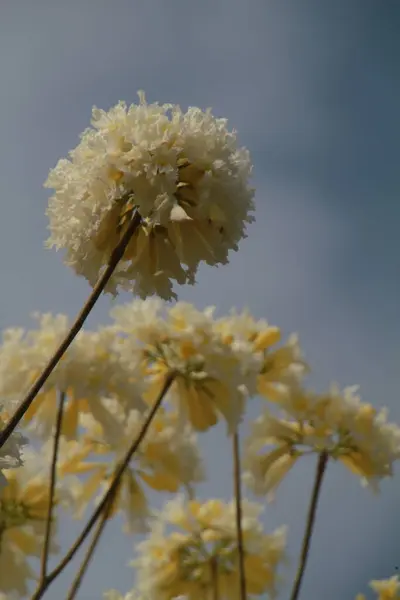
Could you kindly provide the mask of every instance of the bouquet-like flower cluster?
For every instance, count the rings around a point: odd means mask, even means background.
[[[268,409],[257,420],[254,424],[247,448],[245,477],[252,490],[259,494],[272,493],[283,478],[301,456],[311,453],[325,453],[331,458],[341,462],[354,473],[361,477],[362,482],[377,490],[380,479],[393,475],[393,463],[400,457],[400,427],[386,422],[386,410],[378,412],[370,404],[362,403],[360,397],[356,395],[357,387],[346,388],[342,392],[334,385],[327,394],[314,394],[297,386],[291,388],[288,394],[279,401],[280,415],[275,415]]]
[[[70,153],[70,159],[62,159],[50,173],[46,186],[56,190],[50,201],[48,211],[51,234],[48,245],[67,250],[66,262],[79,274],[84,276],[93,284],[112,253],[134,212],[139,212],[141,222],[110,282],[109,290],[128,289],[142,297],[155,293],[164,298],[174,297],[171,281],[193,283],[197,267],[201,261],[214,265],[227,263],[229,250],[237,250],[239,240],[245,236],[245,224],[252,221],[253,191],[247,183],[252,169],[248,151],[237,147],[235,132],[228,132],[226,120],[213,117],[210,110],[203,112],[197,108],[190,108],[185,114],[177,105],[146,104],[144,93],[139,93],[140,104],[128,106],[121,102],[107,112],[93,108],[92,127],[82,133],[80,144]]]
[[[220,600],[240,598],[238,586],[238,554],[235,509],[234,503],[227,504],[218,500],[209,500],[205,502],[193,501],[186,502],[181,496],[167,505],[153,525],[152,530],[147,539],[138,546],[138,558],[131,563],[137,568],[139,590],[155,600],[169,600],[183,595],[190,600],[207,597],[209,589],[217,589]],[[245,565],[247,585],[249,594],[259,596],[263,594],[274,595],[276,587],[276,570],[284,555],[285,539],[285,528],[281,528],[270,534],[264,534],[259,519],[262,510],[261,506],[245,502],[243,506],[242,523],[245,552]],[[172,532],[166,530],[172,526]]]
[[[169,396],[182,417],[186,417],[196,430],[204,431],[215,425],[222,414],[228,424],[229,432],[233,432],[239,423],[245,407],[246,398],[256,393],[260,382],[267,378],[271,388],[287,381],[292,369],[300,363],[300,354],[294,341],[290,341],[288,348],[283,347],[285,362],[269,361],[268,349],[279,340],[279,330],[263,321],[257,323],[246,313],[219,319],[213,317],[214,308],[210,308],[200,311],[188,304],[180,302],[169,308],[157,299],[149,299],[115,308],[112,312],[118,330],[124,336],[120,346],[121,359],[128,364],[135,362],[141,365],[141,371],[148,387],[147,396],[150,400],[160,391],[167,373],[174,372],[176,376]]]

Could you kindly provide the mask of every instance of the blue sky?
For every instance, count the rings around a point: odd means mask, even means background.
[[[398,74],[400,6],[397,0],[207,0],[201,2],[104,0],[3,0],[0,12],[0,216],[0,327],[30,324],[29,314],[35,310],[75,314],[89,292],[88,286],[65,267],[60,254],[45,249],[47,192],[41,187],[49,169],[77,143],[79,133],[88,125],[92,104],[106,109],[121,99],[136,103],[136,90],[145,89],[148,100],[214,108],[215,115],[227,117],[253,155],[258,219],[227,268],[200,270],[197,287],[178,290],[181,298],[203,306],[215,304],[220,312],[245,306],[288,332],[297,331],[313,371],[311,383],[321,389],[334,380],[343,385],[359,383],[364,400],[389,407],[392,418],[400,423],[398,372],[400,361],[398,306],[400,297],[399,197],[400,81]],[[373,578],[390,576],[400,561],[400,543],[397,528],[400,487],[397,479],[383,484],[381,498],[375,498],[339,467],[331,466],[324,487],[302,599],[351,600]],[[132,554],[132,542],[111,525],[79,595],[82,600],[100,599],[102,591],[113,586],[126,592],[134,578],[126,564]],[[274,505],[266,508],[266,527],[288,523],[292,574],[299,550],[314,467],[312,460],[304,462],[285,482]],[[202,441],[211,479],[201,494],[229,497],[231,488],[229,448],[220,429]],[[110,300],[104,297],[88,322],[93,326],[106,321]],[[71,570],[45,596],[51,600],[60,600],[71,577]],[[61,524],[61,539],[66,545],[78,529]]]

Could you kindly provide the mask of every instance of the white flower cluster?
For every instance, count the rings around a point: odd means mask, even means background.
[[[176,105],[147,104],[143,93],[139,93],[140,104],[128,106],[121,102],[107,112],[93,108],[92,127],[83,132],[80,143],[70,154],[70,159],[62,159],[50,173],[45,185],[55,190],[48,207],[51,235],[47,244],[67,250],[66,261],[78,274],[85,276],[92,285],[107,262],[134,212],[138,211],[141,222],[107,288],[114,293],[118,288],[131,290],[143,298],[154,293],[166,299],[173,297],[171,279],[180,283],[193,282],[200,261],[213,265],[227,263],[229,250],[237,250],[238,243],[245,235],[245,225],[253,220],[253,191],[248,184],[252,165],[247,150],[237,148],[236,133],[228,131],[226,120],[213,117],[210,110],[205,111],[192,107],[185,113]]]

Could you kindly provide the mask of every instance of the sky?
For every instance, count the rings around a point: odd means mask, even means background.
[[[43,248],[48,233],[45,212],[49,192],[42,187],[49,170],[78,143],[79,134],[89,123],[92,105],[107,109],[119,101],[137,102],[137,90],[144,89],[148,100],[212,109],[215,115],[227,118],[253,156],[256,193],[256,221],[228,266],[200,269],[197,286],[177,289],[180,298],[202,307],[215,304],[218,313],[247,306],[255,315],[281,327],[285,335],[297,331],[305,354],[313,370],[309,384],[322,391],[334,380],[342,386],[359,384],[363,400],[389,408],[391,418],[400,424],[399,373],[400,358],[398,309],[400,297],[399,193],[400,79],[398,70],[400,13],[399,0],[203,0],[199,3],[180,0],[78,0],[2,0],[0,10],[0,272],[1,276],[0,327],[30,326],[32,311],[76,314],[89,292],[88,285],[62,264],[62,254]],[[352,600],[373,579],[391,576],[400,564],[400,537],[397,529],[400,488],[398,476],[384,484],[377,498],[341,467],[329,464],[301,600]],[[289,566],[286,577],[290,583],[297,562],[315,465],[312,458],[305,460],[283,483],[275,504],[266,507],[264,521],[268,531],[285,522],[289,527]],[[126,565],[133,555],[133,541],[121,535],[120,522],[110,525],[78,597],[83,600],[101,600],[103,591],[113,587],[125,593],[133,584],[133,571]],[[200,495],[229,498],[232,489],[230,448],[222,428],[201,439],[209,477]],[[90,327],[106,322],[112,302],[104,296],[87,322]],[[47,593],[48,600],[62,599],[74,573],[70,568]],[[60,534],[63,547],[73,540],[79,527],[61,522]],[[287,598],[287,586],[278,598]],[[125,293],[117,302],[130,299]]]

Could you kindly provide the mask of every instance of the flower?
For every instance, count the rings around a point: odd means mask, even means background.
[[[287,390],[292,381],[298,381],[309,369],[302,356],[296,334],[291,335],[286,344],[277,348],[273,346],[280,341],[281,333],[278,327],[270,325],[265,319],[255,320],[247,309],[238,314],[234,311],[227,317],[223,317],[217,321],[216,325],[226,343],[249,349],[254,353],[261,353],[263,358],[258,378],[258,393],[270,400],[278,400]]]
[[[66,393],[66,399],[61,433],[69,438],[76,437],[79,414],[83,412],[93,413],[97,420],[107,420],[108,414],[103,405],[102,397],[115,398],[126,407],[145,408],[140,397],[141,389],[130,366],[121,362],[115,338],[115,328],[104,327],[95,332],[80,331],[76,338],[46,382],[26,413],[24,419],[25,424],[33,422],[30,428],[37,434],[47,438],[54,426],[58,404],[57,399],[60,393]],[[21,329],[6,330],[3,335],[3,343],[0,347],[0,397],[12,399],[23,395],[43,369],[69,329],[68,319],[65,315],[35,314],[39,328],[26,332]]]
[[[35,574],[27,560],[31,556],[40,556],[43,545],[48,507],[49,485],[48,476],[44,469],[48,472],[49,462],[44,453],[38,454],[24,449],[23,456],[24,465],[17,469],[4,470],[7,481],[7,485],[0,490],[0,587],[2,592],[9,594],[14,593],[24,597],[28,592],[27,584],[29,580],[35,579]],[[58,551],[54,540],[56,521],[52,527],[51,551]],[[57,488],[55,501],[57,504],[59,492]]]
[[[183,595],[192,600],[209,596],[214,587],[218,587],[218,597],[222,600],[230,600],[241,597],[238,576],[238,557],[235,504],[216,500],[186,502],[181,496],[166,505],[165,509],[154,523],[150,534],[147,539],[139,544],[137,549],[138,557],[131,563],[137,568],[138,590],[155,600],[168,600]],[[271,596],[275,594],[277,577],[276,570],[283,557],[285,542],[285,528],[281,528],[269,535],[264,534],[259,519],[263,507],[245,501],[243,504],[242,523],[245,553],[244,558],[248,593],[257,596],[267,593]]]
[[[169,374],[173,373],[175,377],[167,397],[176,407],[182,419],[187,419],[196,431],[205,431],[217,423],[221,415],[226,419],[230,433],[234,431],[243,413],[246,398],[256,392],[258,376],[262,361],[262,352],[255,352],[251,344],[227,344],[213,316],[213,307],[200,311],[190,304],[179,302],[170,308],[160,300],[146,299],[115,308],[111,313],[117,328],[123,336],[119,351],[126,363],[140,365],[148,389],[146,393],[149,402],[154,401]]]
[[[398,575],[387,578],[389,579],[375,580],[370,581],[369,585],[378,595],[377,600],[400,600],[400,583]],[[359,594],[355,600],[365,600],[365,596],[363,594]]]
[[[332,384],[330,391],[324,394],[317,394],[303,390],[300,386],[293,386],[287,394],[279,402],[281,416],[272,414],[268,409],[256,420],[247,444],[244,463],[246,471],[245,479],[255,493],[262,495],[272,493],[301,455],[312,453],[325,453],[334,460],[338,460],[355,474],[361,477],[362,482],[377,490],[380,479],[392,475],[393,463],[400,457],[400,427],[386,422],[387,413],[385,409],[379,412],[369,404],[363,403],[356,394],[357,387],[347,387],[342,392]],[[265,453],[265,446],[269,448]]]
[[[214,265],[227,263],[229,250],[237,250],[238,243],[245,235],[245,224],[253,221],[253,190],[247,185],[252,169],[248,151],[237,147],[236,133],[228,131],[226,119],[215,118],[209,109],[204,112],[191,106],[185,114],[177,105],[147,104],[143,92],[139,92],[139,104],[128,106],[122,101],[107,112],[93,107],[91,126],[83,132],[79,145],[69,153],[69,159],[61,159],[50,173],[44,186],[54,189],[47,211],[50,231],[49,246],[66,249],[66,263],[93,285],[125,230],[133,214],[138,212],[141,220],[121,262],[117,267],[107,289],[115,293],[119,289],[128,289],[143,298],[154,293],[166,299],[173,297],[171,280],[193,283],[197,267],[201,261]]]
[[[7,480],[3,473],[4,468],[8,470],[22,466],[22,457],[23,447],[28,444],[28,439],[19,432],[14,430],[4,444],[0,448],[0,491],[3,486],[7,484]],[[8,413],[2,409],[0,404],[0,430],[3,428],[9,417]]]
[[[111,516],[118,510],[123,510],[127,519],[127,531],[145,531],[149,510],[144,487],[158,491],[174,493],[182,488],[191,489],[192,485],[204,479],[202,464],[196,442],[196,437],[189,426],[179,427],[179,421],[176,415],[159,409],[146,435],[132,459],[128,469],[124,473]],[[143,415],[138,411],[132,410],[127,416],[116,402],[108,401],[106,406],[112,416],[108,422],[108,426],[104,427],[90,415],[83,415],[81,419],[85,432],[81,440],[81,448],[72,449],[69,457],[63,459],[60,469],[63,474],[88,473],[89,477],[80,486],[75,494],[80,516],[90,500],[100,490],[105,491],[111,480],[117,464],[122,460],[131,444],[138,436],[143,424]]]

